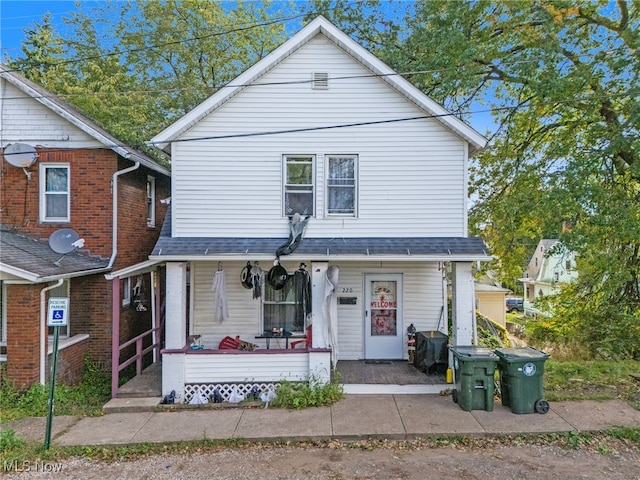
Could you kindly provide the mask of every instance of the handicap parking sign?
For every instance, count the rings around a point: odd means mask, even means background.
[[[66,297],[53,297],[49,299],[48,306],[48,326],[68,326],[68,315],[69,299]]]

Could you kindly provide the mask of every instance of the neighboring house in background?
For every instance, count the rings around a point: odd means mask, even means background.
[[[171,153],[173,186],[170,212],[149,261],[166,264],[166,346],[162,353],[163,396],[175,390],[179,398],[212,393],[217,388],[272,384],[283,379],[328,381],[331,369],[344,360],[407,359],[406,329],[412,323],[418,331],[443,330],[455,345],[470,345],[475,340],[473,263],[492,259],[482,239],[467,237],[467,172],[469,157],[486,145],[486,138],[453,116],[321,16],[221,90],[152,139],[152,143]],[[304,235],[281,255],[279,264],[287,270],[284,289],[267,281],[278,249],[296,237],[297,214],[308,221]],[[246,266],[263,271],[265,280],[254,290],[240,280]],[[237,336],[259,346],[255,351],[219,349]],[[447,269],[451,266],[453,331],[447,333]],[[293,350],[282,335],[271,339],[275,328],[309,339]],[[296,279],[309,277],[310,299],[298,294]],[[227,289],[211,291],[223,277]]]
[[[475,284],[476,309],[483,315],[506,328],[506,312],[505,305],[506,297],[513,292],[509,289],[498,286],[492,283],[477,281]]]
[[[4,373],[17,387],[24,389],[35,383],[45,383],[50,371],[53,327],[48,327],[48,298],[65,297],[71,299],[64,326],[58,327],[60,336],[57,375],[63,382],[74,383],[82,377],[85,356],[100,365],[111,365],[114,332],[121,340],[127,340],[151,328],[156,319],[151,299],[152,280],[150,270],[122,280],[118,285],[104,277],[108,272],[146,260],[158,237],[167,207],[159,201],[170,195],[170,172],[151,158],[124,145],[59,97],[0,64],[0,133],[1,177],[0,224],[0,359],[4,365]],[[130,356],[131,350],[115,353]]]
[[[535,301],[542,297],[556,294],[563,284],[567,284],[576,280],[578,275],[576,270],[575,253],[570,251],[556,239],[544,239],[539,242],[522,279],[520,279],[524,286],[524,311],[526,315],[533,316],[545,313],[536,308]]]

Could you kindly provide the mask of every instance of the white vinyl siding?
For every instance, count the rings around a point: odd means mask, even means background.
[[[180,139],[210,137],[215,131],[216,139],[172,143],[172,235],[179,237],[287,237],[289,220],[283,216],[283,189],[282,154],[301,153],[315,156],[315,216],[309,222],[305,237],[434,236],[464,236],[466,213],[466,143],[391,87],[382,79],[365,75],[371,74],[342,50],[320,35],[285,59],[257,82],[268,84],[245,89],[185,133]],[[357,217],[326,215],[326,155],[350,151],[358,156],[358,184]],[[310,74],[319,71],[331,72],[330,89],[314,90],[309,85]],[[373,122],[421,116],[426,118],[409,121],[340,127],[347,124]],[[251,135],[279,131],[289,132],[269,135]],[[219,138],[227,135],[247,135],[239,138]],[[282,83],[296,80],[305,80],[301,83]]]
[[[34,99],[29,97],[21,90],[1,78],[2,85],[0,89],[1,94],[0,104],[2,112],[2,133],[3,145],[18,142],[26,143],[39,148],[62,148],[66,149],[81,148],[101,148],[105,146],[89,135]]]
[[[45,222],[68,222],[70,219],[70,167],[68,164],[56,163],[40,163],[40,221]]]

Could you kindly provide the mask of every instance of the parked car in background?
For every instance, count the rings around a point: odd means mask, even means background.
[[[524,308],[523,299],[519,298],[506,298],[506,311],[510,313],[519,312],[523,313],[524,312]]]

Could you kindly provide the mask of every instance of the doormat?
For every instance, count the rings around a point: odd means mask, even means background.
[[[392,363],[391,361],[383,360],[365,360],[364,363],[366,365],[391,365]]]

